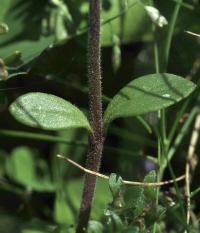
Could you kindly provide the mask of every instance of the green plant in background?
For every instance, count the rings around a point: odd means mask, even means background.
[[[0,192],[9,193],[20,198],[18,211],[22,213],[22,218],[11,216],[9,211],[0,211],[0,232],[6,232],[75,232],[79,233],[86,232],[95,233],[108,232],[184,232],[198,232],[197,221],[190,222],[191,205],[186,207],[181,189],[177,183],[175,170],[171,161],[198,112],[198,92],[194,92],[197,88],[193,82],[178,75],[168,73],[169,54],[175,29],[182,31],[181,23],[184,22],[184,13],[181,17],[180,25],[175,28],[180,8],[196,12],[196,3],[185,3],[180,0],[162,3],[151,1],[129,1],[99,0],[89,1],[79,0],[76,4],[72,1],[43,1],[35,5],[32,0],[27,1],[19,0],[15,2],[11,0],[2,2],[3,9],[0,13],[0,19],[7,24],[1,23],[0,47],[1,65],[0,70],[1,80],[0,87],[2,103],[6,101],[12,102],[9,107],[10,114],[19,122],[29,127],[37,128],[37,131],[29,132],[29,128],[18,130],[6,129],[1,126],[0,136],[29,139],[58,143],[51,150],[52,157],[41,156],[29,146],[21,146],[10,151],[10,155],[3,151],[0,154],[2,165],[1,171],[2,185]],[[55,155],[59,153],[72,156],[73,160],[84,161],[83,155],[87,154],[86,169],[98,173],[101,166],[102,157],[106,151],[115,152],[121,155],[118,166],[122,171],[123,165],[131,182],[126,182],[118,175],[111,173],[109,180],[98,180],[96,176],[86,172],[82,198],[81,193],[82,186],[75,168],[58,160]],[[150,73],[145,62],[146,50],[140,61],[146,69],[146,73],[138,74],[128,67],[134,75],[134,80],[119,81],[118,75],[122,75],[127,64],[123,64],[123,46],[138,40],[154,45],[151,54],[155,57]],[[129,187],[135,175],[129,167],[133,162],[142,176],[141,160],[148,167],[153,166],[154,170],[147,174],[142,182]],[[167,170],[173,180],[174,200],[169,198],[158,186]],[[113,132],[121,138],[123,147],[117,148],[106,144]],[[120,83],[114,91],[114,98],[109,98],[102,94],[101,85],[107,90]],[[142,147],[144,154],[150,154],[135,161],[131,147],[137,137],[138,145],[133,146],[138,158]],[[188,29],[199,28],[195,24],[195,14],[190,14],[191,23],[187,25]],[[186,111],[190,112],[183,126],[179,130],[179,123]],[[87,53],[87,76],[85,67],[86,51],[85,32],[88,32]],[[36,196],[38,192],[50,198],[50,204]],[[172,18],[167,20],[155,6],[159,6]],[[178,114],[172,121],[168,115],[173,107]],[[117,128],[116,122],[124,117],[124,129]],[[149,131],[158,141],[156,151],[154,137],[153,142],[146,135]],[[31,16],[35,19],[28,26],[24,21]],[[63,98],[56,96],[58,83],[60,88]],[[80,104],[83,111],[67,100],[72,97],[72,103]],[[89,104],[89,111],[83,103],[81,98]],[[127,163],[124,155],[132,155]],[[109,52],[109,59],[104,57],[104,53]],[[16,91],[18,97],[8,93]],[[53,83],[53,90],[46,87]],[[5,229],[8,221],[11,229]],[[17,92],[24,88],[26,93]],[[171,7],[175,8],[171,17]],[[88,87],[84,78],[88,77]],[[112,165],[109,172],[116,169]],[[78,217],[79,201],[81,205]],[[34,34],[29,28],[34,27]],[[88,93],[89,100],[84,96]],[[186,98],[185,102],[177,103]],[[89,25],[87,18],[89,10]],[[128,61],[131,65],[132,57]],[[113,81],[111,75],[116,76]],[[49,130],[45,135],[44,130]]]

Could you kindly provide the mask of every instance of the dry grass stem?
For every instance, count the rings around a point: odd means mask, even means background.
[[[185,31],[186,33],[197,37],[200,37],[200,34],[195,33],[190,31]]]
[[[123,180],[123,183],[127,185],[142,186],[161,186],[166,185],[183,180],[185,177],[185,175],[183,175],[175,179],[165,181],[157,182],[149,182],[147,183],[143,182],[139,182],[133,181]],[[65,157],[61,155],[57,155],[57,157],[65,161],[70,163],[81,170],[92,175],[105,179],[109,180],[109,176],[107,176],[98,172],[95,172],[91,170],[85,168],[79,164],[70,159]]]
[[[193,173],[195,169],[197,164],[197,160],[195,154],[195,150],[199,136],[200,124],[200,113],[199,113],[196,118],[193,131],[192,134],[189,147],[188,149],[188,153],[187,158],[185,172],[185,182],[186,180],[185,188],[187,203],[187,223],[189,226],[191,215],[191,209],[190,190],[190,185],[192,178],[192,173]],[[187,233],[187,230],[184,232]]]

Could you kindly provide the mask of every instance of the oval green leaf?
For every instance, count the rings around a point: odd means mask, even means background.
[[[11,156],[7,156],[6,163],[6,173],[9,178],[19,183],[20,184],[40,192],[51,192],[55,191],[55,186],[51,179],[49,171],[47,164],[43,159],[39,158],[38,154],[33,150],[31,150],[27,147],[17,147],[17,148],[13,150]],[[38,174],[38,170],[40,171]]]
[[[142,115],[151,112],[163,109],[169,106],[174,104],[187,96],[195,89],[196,85],[190,81],[187,80],[179,76],[166,73],[161,74],[154,74],[143,76],[128,83],[125,87],[120,90],[118,94],[114,96],[107,108],[104,115],[104,122],[106,129],[112,120],[117,118],[124,117],[128,117]]]
[[[91,128],[87,119],[83,112],[69,102],[59,97],[49,94],[37,92],[32,92],[34,93],[29,93],[21,96],[16,99],[11,105],[9,109],[11,114],[13,115],[15,119],[24,124],[30,126],[44,129],[49,130],[59,130],[69,128],[85,128],[91,132]]]

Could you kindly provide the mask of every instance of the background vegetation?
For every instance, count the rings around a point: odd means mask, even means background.
[[[10,104],[23,94],[31,92],[43,92],[53,94],[69,101],[77,106],[88,116],[87,50],[88,12],[88,1],[84,0],[0,0],[0,7],[0,81],[0,110],[1,114],[0,131],[0,233],[43,233],[74,232],[80,203],[83,183],[83,172],[72,165],[57,158],[57,154],[64,155],[84,166],[88,147],[86,130],[74,128],[52,131],[29,127],[18,122],[9,111]],[[166,109],[165,114],[165,125],[167,144],[165,153],[171,158],[170,163],[163,159],[161,164],[157,158],[159,137],[160,119],[156,111],[137,117],[121,118],[116,120],[109,126],[104,146],[101,170],[103,174],[117,173],[127,180],[153,182],[159,181],[155,174],[159,167],[164,167],[160,178],[168,180],[185,174],[185,167],[195,123],[198,132],[199,90],[198,85],[200,72],[199,37],[190,35],[184,31],[200,32],[200,3],[196,0],[140,0],[102,0],[102,61],[103,105],[104,109],[116,93],[128,83],[136,78],[147,74],[156,73],[159,66],[161,72],[172,73],[193,81],[197,86],[196,90],[184,100]],[[186,220],[187,208],[184,181],[159,188],[154,187],[130,186],[124,187],[120,178],[112,175],[109,181],[98,178],[88,233],[136,232],[140,233],[153,232],[199,232],[200,207],[199,202],[199,180],[200,176],[198,163],[199,141],[195,145],[196,151],[192,155],[192,160],[191,205],[191,220],[189,226]],[[160,27],[153,21],[145,7],[149,5],[156,7],[169,23]],[[180,84],[180,91],[184,88]],[[160,139],[164,143],[162,135]]]

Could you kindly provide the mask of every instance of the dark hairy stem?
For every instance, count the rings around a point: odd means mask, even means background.
[[[103,146],[103,132],[102,109],[102,104],[101,71],[101,61],[100,38],[100,20],[101,0],[90,0],[89,26],[88,39],[88,71],[89,93],[90,121],[93,131],[89,138],[89,150],[87,156],[86,164],[86,168],[95,171],[99,171],[101,163],[101,158]],[[81,205],[78,220],[77,228],[75,233],[82,233],[86,231],[90,215],[93,198],[95,189],[96,181],[96,177],[87,173],[85,176],[84,186]]]

